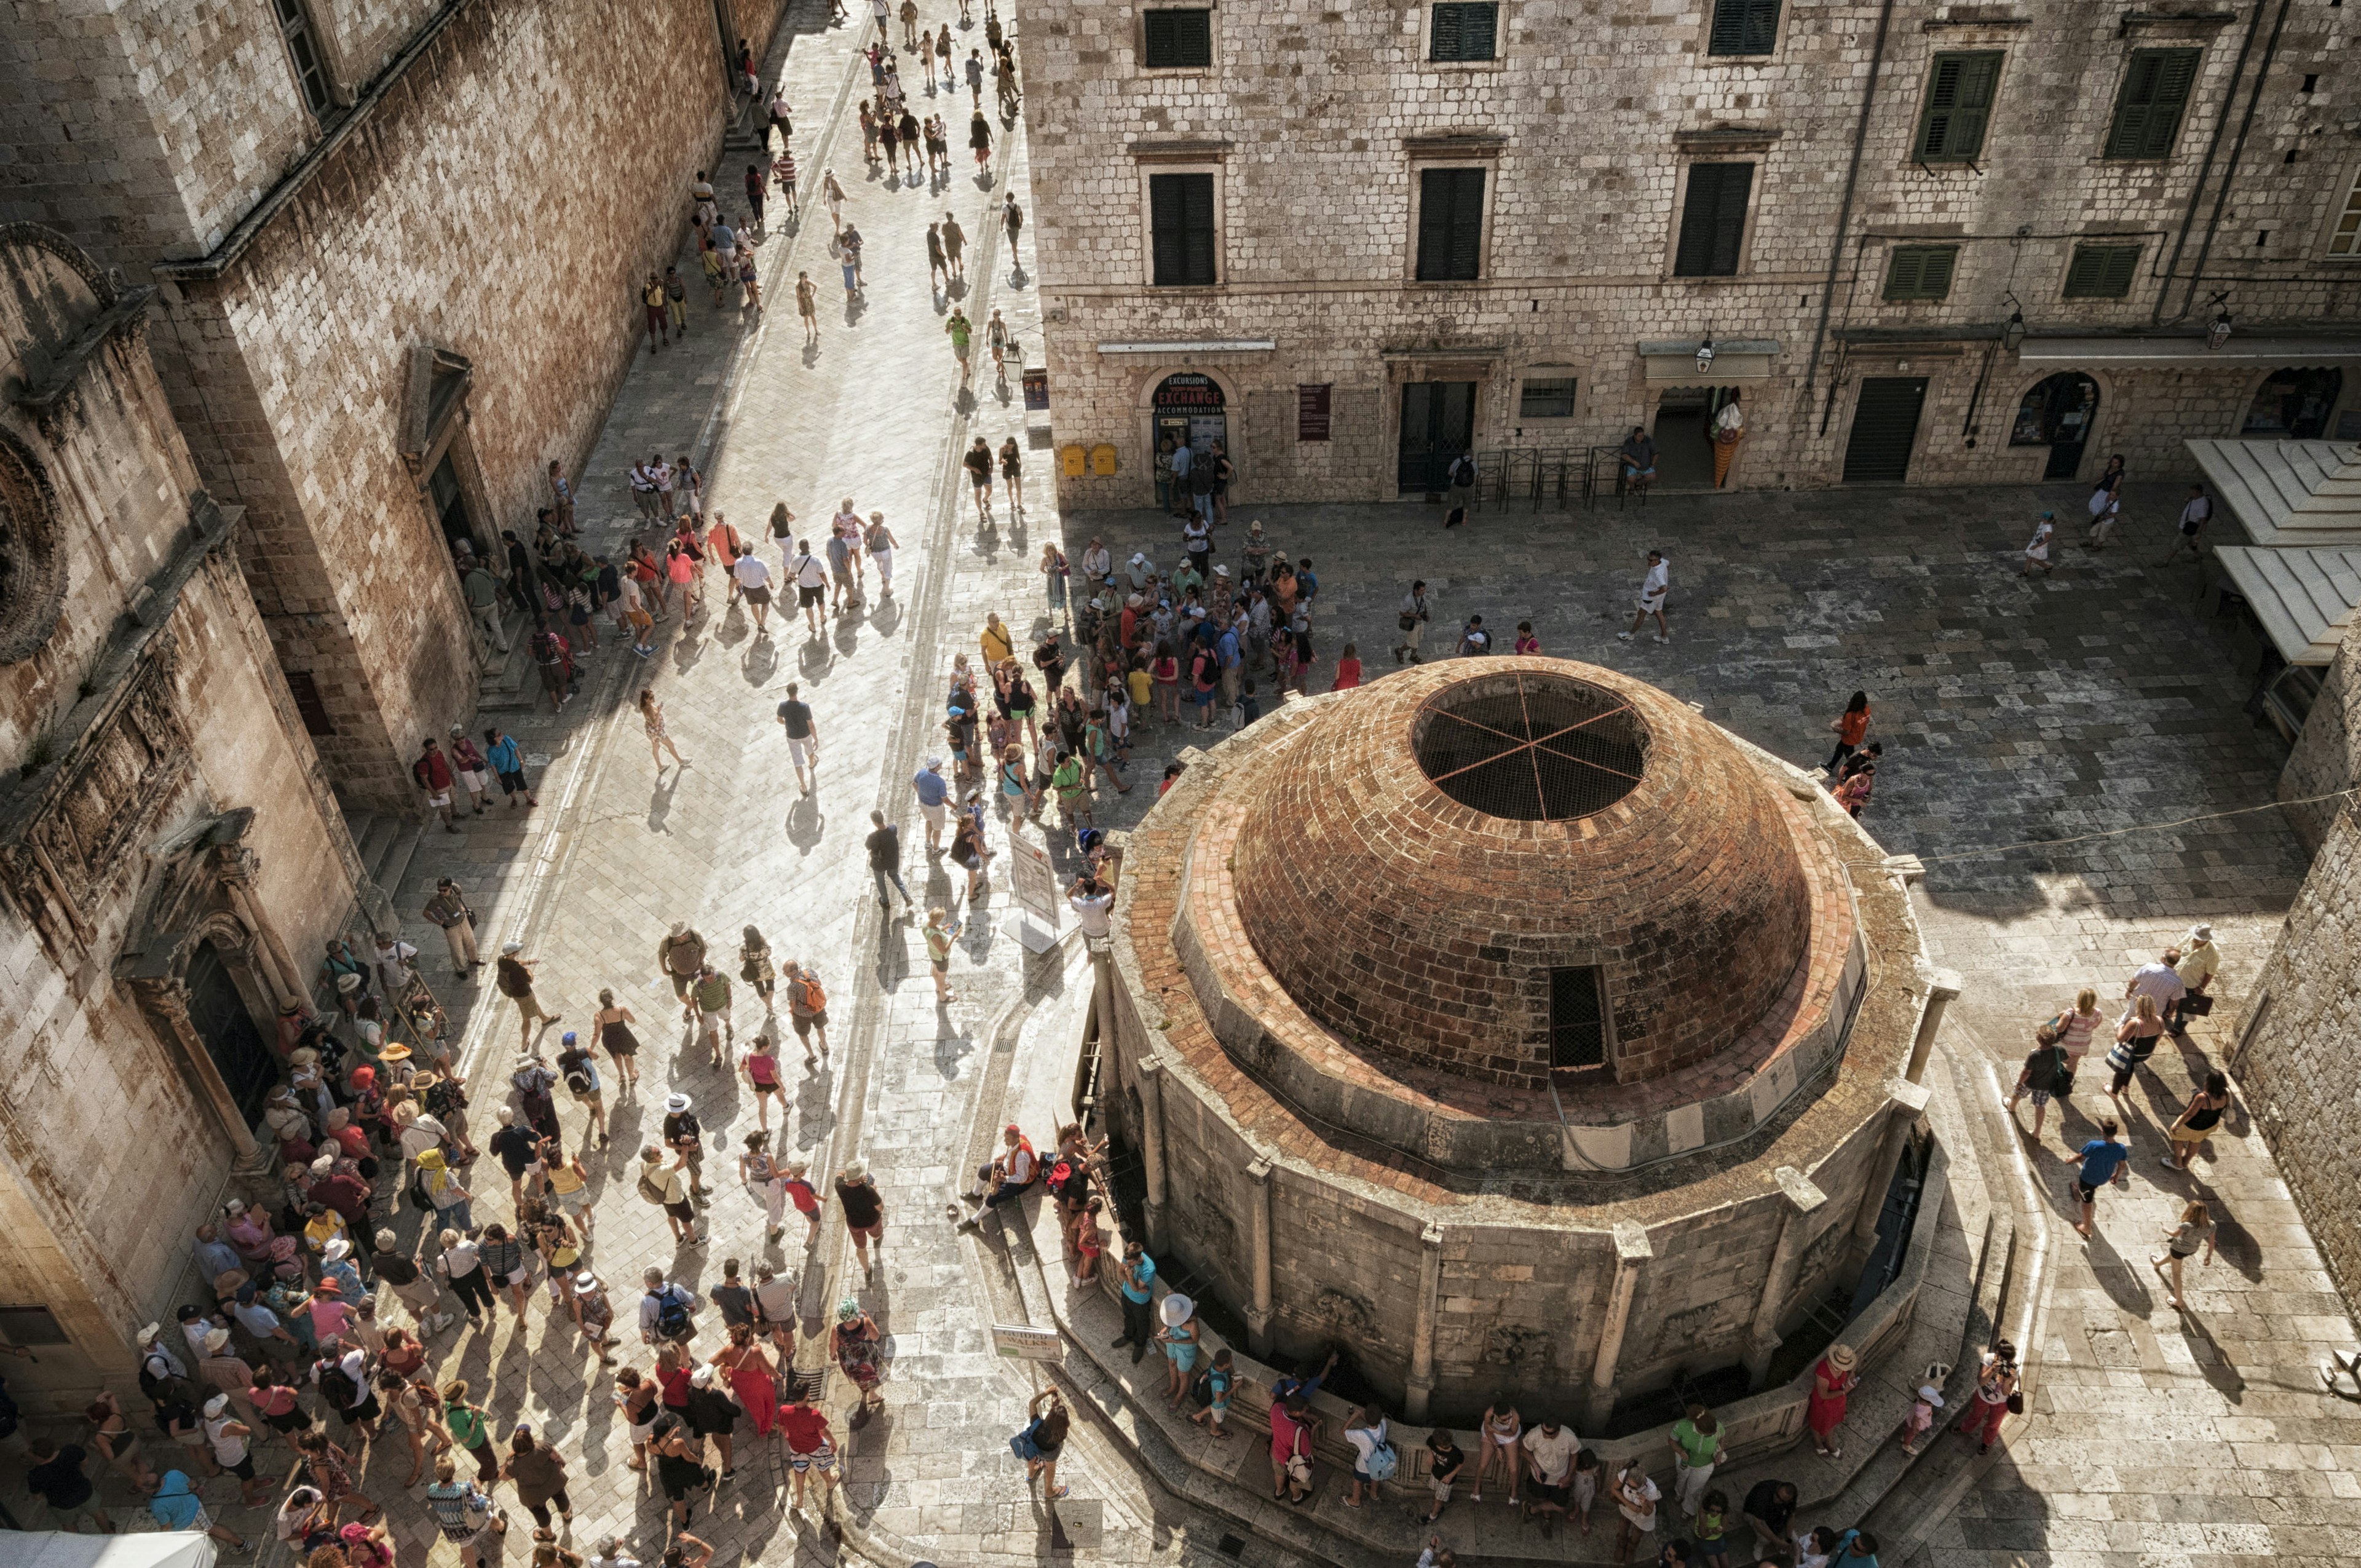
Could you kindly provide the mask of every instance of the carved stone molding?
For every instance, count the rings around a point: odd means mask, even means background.
[[[44,467],[31,450],[5,429],[0,429],[0,665],[27,658],[45,645],[55,630],[67,587],[66,558],[59,536],[57,497]]]

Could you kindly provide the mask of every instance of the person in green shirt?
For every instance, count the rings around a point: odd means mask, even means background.
[[[445,1424],[456,1442],[469,1453],[478,1464],[482,1481],[488,1487],[500,1480],[501,1464],[489,1440],[489,1411],[468,1400],[469,1384],[462,1378],[448,1383],[443,1390]]]
[[[1725,1568],[1729,1546],[1726,1537],[1729,1505],[1726,1495],[1718,1488],[1704,1493],[1696,1525],[1697,1543],[1699,1553],[1705,1560],[1705,1568]]]
[[[1176,571],[1172,579],[1172,586],[1175,595],[1184,597],[1192,590],[1202,588],[1205,580],[1185,555],[1181,565]]]
[[[1702,1498],[1716,1466],[1722,1441],[1717,1420],[1705,1405],[1692,1405],[1684,1419],[1675,1424],[1670,1440],[1675,1451],[1675,1497],[1681,1515],[1686,1518],[1699,1514]]]
[[[945,331],[950,338],[954,353],[959,362],[962,387],[968,383],[971,369],[970,354],[972,332],[972,323],[962,312],[955,306],[945,324]]]
[[[1070,825],[1077,821],[1088,827],[1092,821],[1088,792],[1084,787],[1082,771],[1079,758],[1071,751],[1061,755],[1052,773],[1050,782],[1058,795],[1061,810]]]
[[[463,576],[462,588],[471,616],[482,631],[486,639],[504,653],[510,651],[511,645],[502,625],[499,608],[500,580],[479,563],[471,565]]]
[[[734,1041],[730,1019],[732,997],[730,978],[719,971],[708,960],[690,986],[691,998],[698,1014],[700,1036],[711,1048],[713,1066],[726,1068],[725,1035]]]

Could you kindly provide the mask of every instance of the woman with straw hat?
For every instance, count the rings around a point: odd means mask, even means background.
[[[884,1370],[880,1355],[881,1335],[874,1322],[853,1297],[846,1297],[837,1305],[837,1320],[830,1335],[831,1351],[841,1371],[855,1383],[862,1395],[862,1404],[853,1416],[855,1420],[865,1420],[868,1413],[884,1406],[881,1390]]]
[[[1813,1381],[1806,1411],[1806,1421],[1817,1453],[1829,1458],[1840,1457],[1841,1452],[1832,1435],[1844,1420],[1850,1390],[1857,1385],[1857,1354],[1849,1344],[1839,1343],[1832,1345],[1813,1368]]]

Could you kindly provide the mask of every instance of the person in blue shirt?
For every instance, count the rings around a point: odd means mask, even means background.
[[[2112,1117],[2100,1123],[2100,1136],[2086,1142],[2080,1149],[2064,1157],[2069,1160],[2081,1163],[2075,1184],[2081,1208],[2080,1218],[2074,1228],[2086,1239],[2092,1237],[2096,1190],[2111,1181],[2119,1186],[2128,1186],[2129,1148],[2116,1140],[2120,1124]]]
[[[1241,728],[1255,724],[1261,716],[1261,707],[1254,681],[1248,680],[1244,682],[1236,706],[1239,712]]]
[[[165,1530],[204,1532],[231,1549],[233,1554],[243,1555],[249,1552],[248,1544],[232,1530],[212,1521],[195,1494],[189,1475],[174,1469],[164,1474],[158,1490],[149,1500],[150,1512]]]
[[[522,795],[527,807],[537,806],[537,800],[526,781],[522,755],[514,739],[507,736],[497,725],[485,729],[487,761],[498,776],[512,809],[516,807],[518,795]]]
[[[924,818],[928,854],[939,853],[942,848],[941,836],[947,823],[950,785],[941,774],[942,758],[929,756],[924,766],[914,777],[913,787]]]
[[[1154,1335],[1150,1307],[1156,1266],[1137,1239],[1127,1240],[1119,1277],[1125,1332],[1111,1343],[1115,1348],[1131,1347],[1134,1365],[1141,1360]]]
[[[1863,1531],[1857,1529],[1845,1531],[1839,1538],[1835,1553],[1829,1560],[1829,1568],[1879,1568],[1876,1539]]]

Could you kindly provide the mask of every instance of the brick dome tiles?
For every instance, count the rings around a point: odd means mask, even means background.
[[[1675,1073],[1731,1047],[1777,1003],[1811,944],[1812,900],[1798,844],[1767,777],[1725,735],[1676,698],[1610,671],[1556,660],[1497,658],[1477,668],[1455,660],[1391,676],[1333,702],[1242,769],[1225,803],[1238,814],[1231,877],[1238,920],[1261,963],[1295,1004],[1375,1062],[1477,1082],[1538,1090],[1551,1081],[1551,970],[1596,966],[1604,979],[1611,1025],[1609,1065],[1586,1075],[1559,1074],[1562,1092],[1604,1078],[1626,1085]],[[1627,795],[1586,816],[1548,822],[1494,816],[1454,800],[1422,771],[1416,744],[1440,706],[1517,687],[1571,680],[1628,705],[1644,730],[1645,764]]]

